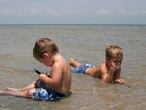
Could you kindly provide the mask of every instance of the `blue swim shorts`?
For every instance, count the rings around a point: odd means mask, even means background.
[[[40,86],[39,84],[38,88],[34,89],[32,97],[33,100],[46,101],[56,101],[61,99],[67,96],[67,95],[62,94],[48,88],[46,84],[44,82],[40,81]]]
[[[80,67],[72,67],[71,70],[72,72],[77,73],[86,73],[86,70],[91,67],[97,67],[95,65],[89,64],[81,64]]]

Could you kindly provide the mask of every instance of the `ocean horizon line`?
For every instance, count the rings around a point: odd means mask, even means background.
[[[97,25],[102,26],[120,26],[118,25],[123,26],[146,26],[146,24],[42,24],[44,23],[40,24],[39,23],[37,24],[26,24],[28,23],[25,24],[21,23],[23,24],[19,23],[21,24],[0,24],[1,26],[12,25],[94,25],[99,26]]]

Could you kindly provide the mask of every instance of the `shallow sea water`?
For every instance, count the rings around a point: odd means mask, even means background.
[[[73,94],[69,97],[57,102],[49,102],[33,101],[30,99],[23,98],[11,96],[0,95],[0,110],[65,110],[126,110],[145,110],[146,106],[146,66],[146,49],[145,51],[146,43],[146,26],[136,25],[71,25],[0,25],[0,89],[8,86],[13,87],[21,88],[28,84],[37,79],[38,76],[33,72],[33,68],[43,65],[39,63],[32,57],[32,50],[34,43],[37,39],[42,37],[46,37],[50,38],[55,41],[59,48],[62,55],[68,60],[72,57],[77,59],[83,63],[90,63],[98,65],[104,61],[104,55],[105,49],[108,45],[113,44],[119,45],[123,48],[124,52],[124,57],[122,65],[122,77],[127,81],[127,85],[109,84],[105,84],[99,79],[85,75],[72,73],[72,88]]]

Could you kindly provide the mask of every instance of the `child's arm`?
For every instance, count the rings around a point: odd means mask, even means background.
[[[114,81],[115,83],[124,84],[125,82],[125,80],[121,78],[120,73],[121,75],[121,68],[119,68],[119,70],[115,73],[114,77]]]
[[[107,74],[106,74],[102,76],[102,80],[106,83],[111,83],[111,80],[109,75]]]
[[[115,73],[117,73],[118,68],[116,66],[112,66],[108,71],[106,64],[102,64],[99,69],[100,72],[102,76],[102,80],[107,83],[112,83],[114,81],[115,83],[115,79],[119,79],[119,75],[121,74],[116,74],[116,75],[115,77]],[[117,81],[118,83],[118,80]]]
[[[40,80],[44,81],[45,83],[49,85],[49,87],[56,90],[57,89],[61,87],[62,75],[62,69],[60,65],[56,63],[57,64],[54,64],[51,70],[51,77],[46,77],[48,76],[44,74],[40,74]]]
[[[110,74],[109,74],[107,69],[105,63],[104,63],[100,65],[97,70],[98,70],[98,72],[100,75],[102,79],[105,83],[111,83],[111,81]]]

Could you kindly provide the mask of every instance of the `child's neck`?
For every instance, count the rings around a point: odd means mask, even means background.
[[[109,63],[106,63],[107,73],[108,75],[109,73],[110,79],[111,84],[112,83],[114,74],[111,70],[110,72],[110,68],[108,64]]]
[[[53,55],[50,62],[51,66],[52,66],[59,55],[58,53],[57,53]]]
[[[105,63],[106,68],[108,73],[110,72],[110,69],[108,63]]]

